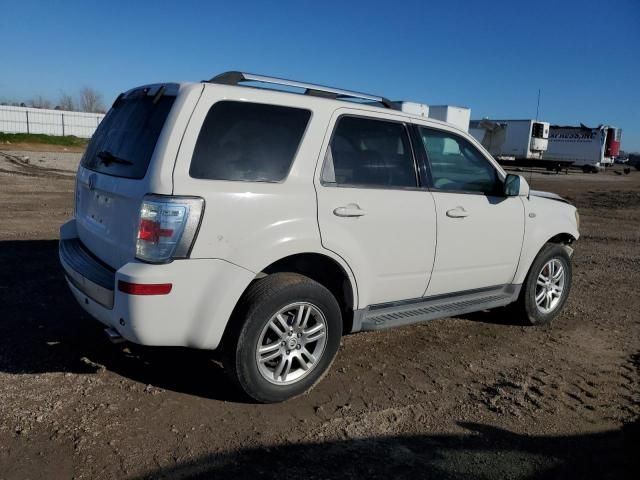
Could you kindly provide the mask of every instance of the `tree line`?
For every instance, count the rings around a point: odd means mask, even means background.
[[[106,110],[102,95],[96,90],[90,87],[83,87],[76,96],[71,95],[62,91],[56,103],[47,98],[40,95],[35,96],[25,102],[10,100],[0,100],[0,105],[16,106],[46,109],[50,109],[96,113],[105,113]]]

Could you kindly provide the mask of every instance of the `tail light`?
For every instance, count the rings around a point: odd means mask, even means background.
[[[204,208],[204,199],[197,197],[163,196],[159,195],[146,195],[141,203],[136,246],[136,257],[141,260],[156,263],[163,263],[175,258],[187,258],[190,252],[198,230]]]

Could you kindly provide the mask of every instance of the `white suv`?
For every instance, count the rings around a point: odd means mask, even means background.
[[[508,175],[473,137],[449,124],[405,113],[385,98],[292,81],[228,71],[205,83],[157,84],[136,88],[120,95],[92,138],[77,173],[74,218],[61,227],[59,253],[70,289],[83,308],[105,325],[111,338],[140,344],[220,349],[226,370],[248,396],[263,402],[281,401],[309,390],[329,368],[345,333],[393,327],[515,303],[527,322],[543,325],[557,315],[568,297],[572,276],[569,245],[579,237],[577,209],[555,195],[531,191],[522,176]]]

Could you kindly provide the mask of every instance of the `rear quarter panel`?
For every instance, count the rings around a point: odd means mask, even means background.
[[[148,193],[169,194],[173,192],[173,173],[175,162],[185,130],[191,116],[204,88],[202,84],[180,84],[173,107],[166,120],[165,125],[156,145],[145,180],[147,185]]]
[[[191,258],[213,258],[222,259],[257,273],[279,259],[299,253],[321,253],[334,259],[350,274],[350,269],[342,259],[322,247],[317,219],[316,195],[313,180],[320,149],[333,108],[326,100],[295,96],[276,92],[218,85],[207,85],[188,125],[179,151],[173,176],[175,195],[196,195],[205,198],[205,211],[196,242],[191,253]],[[189,174],[191,160],[201,127],[208,112],[215,103],[222,100],[245,101],[310,109],[311,116],[289,173],[284,181],[277,183],[210,180],[192,178]]]

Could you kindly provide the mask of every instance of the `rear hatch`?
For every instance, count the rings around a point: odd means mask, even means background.
[[[149,166],[155,162],[154,153],[160,135],[176,98],[177,84],[143,86],[120,95],[95,132],[81,161],[76,182],[75,215],[79,238],[91,253],[116,270],[135,258],[135,253],[139,211],[142,198],[149,190]],[[171,193],[171,184],[166,192],[155,193]]]

